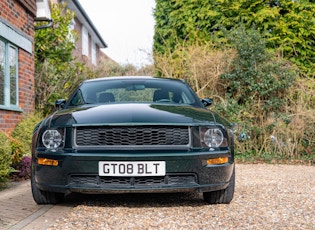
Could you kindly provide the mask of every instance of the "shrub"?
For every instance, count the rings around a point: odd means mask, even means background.
[[[12,143],[13,151],[14,158],[16,158],[16,155],[22,157],[22,155],[31,155],[31,154],[32,132],[36,124],[37,124],[41,121],[42,117],[38,114],[31,114],[33,115],[29,115],[21,120],[16,126],[11,135],[15,139],[10,143]]]
[[[17,168],[19,165],[24,154],[23,145],[21,141],[13,138],[13,137],[10,136],[9,138],[10,140],[10,144],[12,152],[12,156],[11,158],[12,162],[12,166],[13,168]]]
[[[0,165],[0,185],[1,185],[8,181],[7,180],[10,174],[13,170],[10,166],[11,166],[11,150],[9,138],[2,132],[0,132],[0,144],[1,142],[0,149],[0,160],[1,158]]]
[[[36,65],[35,75],[35,79],[36,97],[35,104],[36,110],[42,114],[42,116],[46,116],[55,110],[54,104],[56,99],[66,98],[71,91],[83,80],[87,78],[86,69],[83,64],[76,61],[69,62],[57,64],[50,60],[45,60],[45,61]],[[59,70],[61,67],[62,71]]]
[[[292,159],[297,159],[305,161],[311,161],[315,159],[315,132],[314,130],[315,122],[314,100],[315,90],[311,87],[315,85],[315,80],[307,79],[297,79],[286,95],[284,104],[282,110],[275,110],[267,116],[263,115],[261,104],[257,101],[250,104],[242,105],[238,104],[235,100],[229,98],[214,104],[217,112],[223,115],[233,122],[238,124],[235,129],[236,141],[236,154],[237,158],[249,160],[265,160],[274,162]]]
[[[237,124],[235,128],[236,144],[236,158],[254,161],[258,160],[279,161],[297,159],[305,160],[309,162],[315,159],[315,133],[314,129],[315,123],[315,80],[313,79],[299,77],[298,72],[290,63],[277,54],[269,51],[262,36],[255,30],[246,31],[241,28],[237,31],[229,31],[234,35],[229,37],[230,45],[208,43],[189,45],[178,44],[174,49],[167,49],[170,53],[164,52],[163,54],[155,53],[154,59],[156,71],[163,76],[181,78],[185,79],[194,89],[200,97],[213,97],[215,103],[212,109],[232,122]]]
[[[291,86],[297,74],[287,61],[285,61],[274,53],[269,52],[266,46],[266,42],[257,30],[253,29],[246,31],[243,27],[229,33],[229,40],[231,44],[236,50],[237,54],[233,61],[230,69],[225,73],[221,75],[222,79],[227,81],[228,84],[227,91],[232,98],[242,105],[259,103],[263,113],[267,113],[280,110],[285,105],[285,96]]]
[[[216,45],[210,42],[203,43],[199,44],[197,40],[194,44],[187,46],[178,44],[173,52],[169,48],[169,52],[164,54],[156,53],[154,54],[155,66],[156,71],[162,76],[166,77],[170,77],[183,79],[192,86],[192,87],[197,93],[199,97],[215,97],[219,98],[224,88],[220,76],[229,65],[235,54],[232,50],[227,50],[223,51],[217,48]]]
[[[25,179],[29,179],[31,175],[31,157],[29,156],[24,156],[21,161],[19,171],[18,176],[23,178]]]

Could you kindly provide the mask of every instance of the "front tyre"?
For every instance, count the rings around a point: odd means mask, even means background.
[[[38,204],[56,204],[62,202],[64,195],[63,193],[59,193],[44,191],[40,190],[36,185],[34,177],[34,176],[32,173],[31,180],[31,188],[34,201]]]
[[[230,181],[230,182],[229,186],[225,189],[216,191],[206,192],[203,193],[203,197],[206,202],[210,204],[228,204],[232,201],[234,193],[235,185],[235,169],[234,167],[233,172]]]

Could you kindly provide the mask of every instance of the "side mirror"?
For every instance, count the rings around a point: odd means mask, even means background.
[[[65,107],[66,101],[65,99],[59,99],[55,101],[55,107],[59,109],[61,109]]]
[[[205,107],[211,106],[213,103],[213,99],[211,98],[205,98],[201,100],[201,101]]]

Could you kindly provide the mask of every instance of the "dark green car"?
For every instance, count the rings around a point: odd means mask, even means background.
[[[212,204],[221,203],[230,203],[233,197],[235,184],[234,141],[230,123],[205,107],[211,104],[211,99],[200,100],[187,83],[181,80],[146,77],[109,77],[83,81],[67,100],[57,100],[56,104],[60,109],[45,119],[35,127],[33,136],[32,151],[32,165],[31,181],[33,197],[37,204],[54,204],[62,201],[63,197],[73,192],[94,194],[111,193],[184,192],[191,191],[202,192],[205,201]]]

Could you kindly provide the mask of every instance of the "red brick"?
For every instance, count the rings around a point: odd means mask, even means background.
[[[34,55],[27,52],[19,48],[19,54],[18,58],[19,62],[19,107],[24,112],[20,112],[5,110],[0,110],[0,130],[7,133],[11,133],[16,125],[25,115],[30,114],[34,112],[35,104],[35,100],[34,77],[34,73],[35,69],[34,64]],[[36,14],[36,0],[0,0],[0,17],[13,28],[21,31],[30,37],[34,37],[34,18]]]

